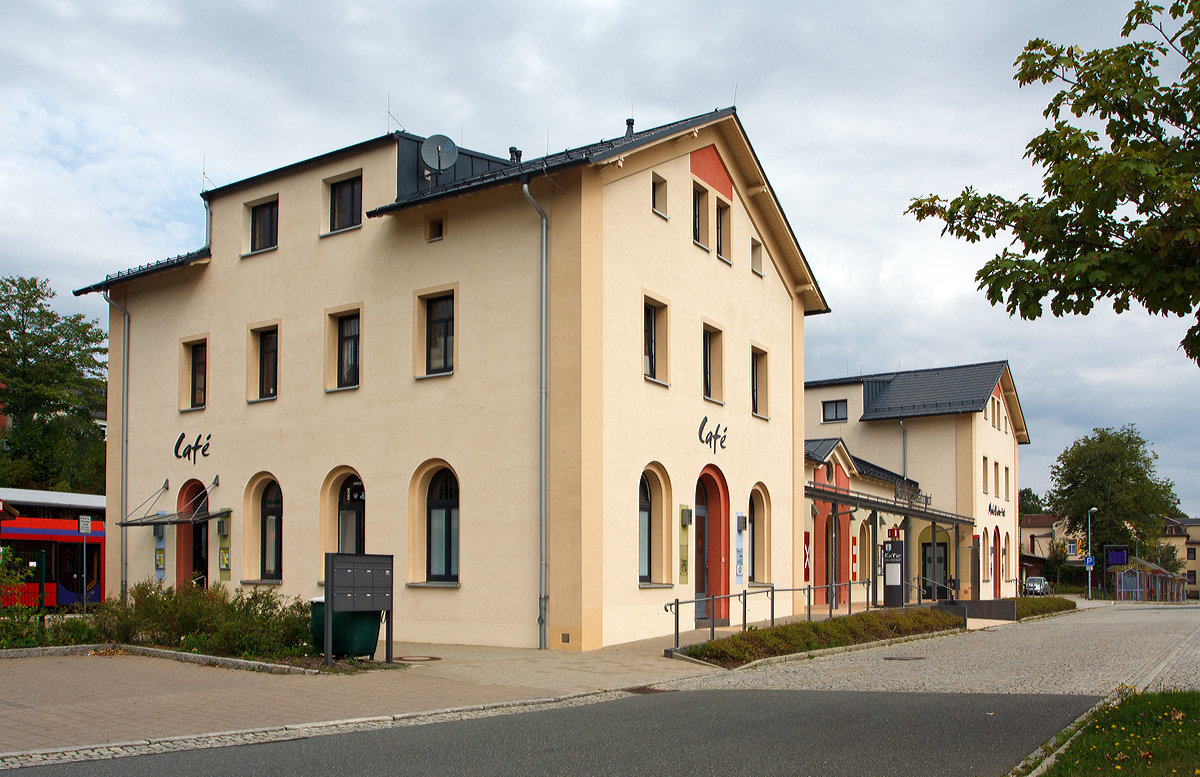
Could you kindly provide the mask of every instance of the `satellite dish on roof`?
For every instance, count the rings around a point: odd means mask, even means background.
[[[442,172],[449,169],[455,164],[458,154],[458,149],[451,139],[444,135],[434,135],[425,140],[421,147],[421,157],[423,162],[431,171]]]

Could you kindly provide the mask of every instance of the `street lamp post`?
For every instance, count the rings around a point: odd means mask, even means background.
[[[1097,512],[1099,508],[1091,507],[1088,512],[1088,556],[1092,558],[1091,521],[1093,514]],[[1088,600],[1090,601],[1092,597],[1091,593],[1092,589],[1092,568],[1090,565],[1087,570],[1088,574]]]

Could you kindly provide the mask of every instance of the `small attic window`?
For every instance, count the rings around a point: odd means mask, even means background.
[[[848,420],[848,405],[847,400],[840,400],[826,401],[822,402],[822,423],[844,422]]]
[[[437,214],[429,217],[427,221],[426,230],[426,238],[427,242],[432,242],[441,240],[444,236],[445,218],[444,214]]]
[[[652,198],[652,209],[656,214],[665,218],[667,217],[667,182],[663,177],[653,172],[652,177],[652,188],[651,192]]]

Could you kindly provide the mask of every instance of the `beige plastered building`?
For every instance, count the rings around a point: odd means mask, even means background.
[[[108,417],[114,431],[127,424],[126,445],[109,445],[108,508],[133,524],[108,544],[108,591],[155,576],[171,584],[193,579],[308,598],[323,594],[323,553],[338,551],[394,555],[397,640],[586,650],[671,632],[674,622],[663,603],[769,585],[788,588],[801,578],[805,467],[804,321],[829,310],[735,111],[727,109],[641,132],[629,124],[623,137],[525,162],[514,148],[507,159],[456,149],[447,140],[396,133],[204,192],[209,242],[199,251],[112,275],[76,293],[104,292],[111,301]],[[542,588],[542,346],[545,342],[545,583]],[[683,627],[730,617],[727,599],[712,612],[687,610]],[[541,325],[542,255],[546,257],[546,329]],[[768,602],[752,596],[750,617],[766,617]],[[778,596],[776,615],[791,612],[791,597]]]
[[[1017,496],[1019,489],[1018,446],[1030,441],[1009,365],[1002,361],[953,367],[809,381],[804,392],[806,429],[812,438],[841,438],[848,452],[884,470],[891,481],[896,502],[921,505],[929,513],[904,515],[904,509],[876,510],[878,544],[890,537],[905,540],[905,590],[908,601],[917,598],[916,587],[949,586],[957,599],[989,599],[1015,596],[1020,575]],[[811,555],[817,565],[834,552],[843,560],[837,582],[849,580],[851,544],[865,542],[869,508],[843,518],[838,539],[822,526],[831,504],[816,501]],[[853,490],[871,490],[850,482],[883,485],[889,480],[863,479],[853,467],[832,460],[827,468],[818,465],[813,471],[817,483],[829,482]],[[827,584],[834,577],[814,567],[811,576],[818,584]],[[937,546],[931,539],[936,524]],[[822,542],[834,543],[827,551]]]

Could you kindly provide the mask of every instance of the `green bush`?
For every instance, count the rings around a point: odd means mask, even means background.
[[[863,613],[815,622],[803,621],[738,633],[730,637],[690,646],[685,651],[688,656],[730,668],[764,658],[864,643],[947,630],[962,627],[962,619],[950,613],[930,609],[914,608],[910,609]]]
[[[1077,604],[1072,600],[1060,597],[1023,597],[1016,599],[1016,613],[1018,620],[1029,617],[1063,611],[1074,610]]]
[[[222,584],[206,589],[184,584],[178,588],[166,586],[160,581],[147,580],[134,585],[125,604],[113,598],[94,608],[89,616],[100,641],[144,645],[213,655],[250,658],[269,658],[312,653],[309,605],[297,597],[288,601],[272,590],[236,591],[232,597]]]

